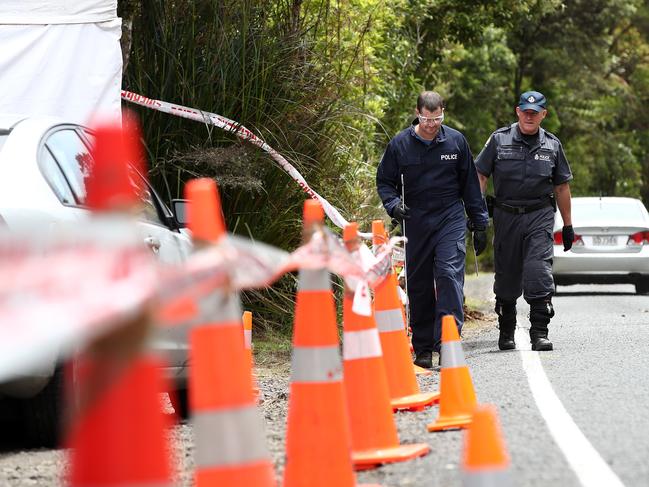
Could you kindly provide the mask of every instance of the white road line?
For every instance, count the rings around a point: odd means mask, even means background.
[[[528,380],[530,388],[537,404],[538,409],[545,420],[552,436],[581,483],[585,487],[623,487],[624,485],[614,472],[589,442],[572,419],[556,394],[543,368],[538,352],[531,351],[527,331],[517,327],[516,334],[516,342]]]

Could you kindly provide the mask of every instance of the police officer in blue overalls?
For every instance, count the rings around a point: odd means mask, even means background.
[[[387,213],[397,220],[407,220],[406,233],[408,240],[406,251],[406,263],[412,342],[416,357],[415,364],[427,368],[432,368],[432,351],[440,352],[442,315],[454,315],[460,332],[463,322],[463,293],[465,258],[466,209],[473,234],[476,253],[480,254],[486,246],[487,209],[481,193],[477,175],[468,143],[460,132],[442,124],[444,117],[443,101],[440,95],[431,91],[424,91],[417,98],[416,118],[410,126],[399,133],[389,142],[377,171],[377,189]]]
[[[488,177],[493,175],[495,198],[493,202],[495,278],[494,289],[500,332],[498,345],[501,350],[515,349],[514,335],[516,326],[516,300],[522,294],[530,306],[530,338],[533,350],[543,351],[552,350],[554,345],[548,340],[548,325],[554,313],[551,299],[554,291],[552,272],[554,214],[557,204],[564,223],[562,231],[565,252],[571,248],[574,237],[571,219],[571,199],[569,182],[573,177],[559,138],[539,127],[547,112],[545,95],[535,91],[528,91],[521,95],[516,111],[518,122],[494,131],[476,160],[481,189],[485,191]]]

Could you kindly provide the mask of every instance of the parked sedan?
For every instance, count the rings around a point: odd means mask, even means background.
[[[575,235],[572,249],[564,253],[561,231],[563,224],[560,214],[556,214],[554,230],[554,248],[553,271],[555,285],[566,285],[582,283],[602,284],[607,283],[634,283],[637,294],[649,294],[649,214],[641,201],[633,198],[615,197],[577,197],[572,199],[572,218]]]
[[[7,226],[9,231],[25,226],[41,228],[45,234],[56,226],[73,225],[88,217],[89,213],[85,206],[84,164],[89,158],[93,135],[87,128],[49,117],[0,116],[0,225]],[[37,370],[25,371],[24,375],[10,382],[0,383],[0,405],[12,404],[21,416],[26,435],[32,444],[53,445],[57,438],[62,377],[61,364],[57,356],[51,356],[47,366]],[[173,214],[141,174],[133,169],[131,173],[132,182],[140,188],[141,208],[139,215],[139,229],[143,244],[162,261],[170,264],[184,261],[191,250],[191,239]],[[169,364],[166,374],[183,393],[186,389],[187,344],[182,335],[173,330],[161,330],[154,341],[154,347],[165,353]]]

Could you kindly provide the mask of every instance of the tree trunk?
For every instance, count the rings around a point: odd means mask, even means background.
[[[118,14],[122,19],[122,35],[120,40],[123,60],[122,75],[126,72],[128,65],[132,43],[133,27],[134,20],[141,10],[141,0],[121,0],[118,4]]]

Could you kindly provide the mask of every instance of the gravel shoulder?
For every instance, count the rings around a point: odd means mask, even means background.
[[[426,431],[426,424],[435,420],[438,410],[434,407],[421,412],[401,412],[394,415],[401,443],[427,443],[431,448],[431,453],[422,458],[399,464],[386,465],[378,469],[357,473],[358,483],[379,483],[385,487],[398,486],[427,487],[431,485],[461,486],[458,468],[461,456],[462,434],[459,430],[433,434]],[[283,354],[275,360],[265,358],[263,366],[257,366],[256,371],[262,402],[260,408],[266,422],[266,436],[269,452],[275,464],[277,477],[281,479],[284,466],[284,441],[287,417],[290,365],[288,358]],[[61,486],[66,466],[65,450],[21,450],[10,442],[6,445],[0,445],[0,485],[15,486]],[[470,309],[463,332],[463,341],[471,341],[495,328],[493,310],[493,295],[491,291],[492,275],[484,274],[479,277],[467,276],[465,288],[467,303]],[[193,473],[193,434],[190,424],[177,424],[170,432],[173,462],[176,467],[177,485],[191,486]],[[438,391],[439,375],[437,370],[430,376],[417,376],[422,391]],[[162,403],[167,412],[172,412],[166,396]]]

